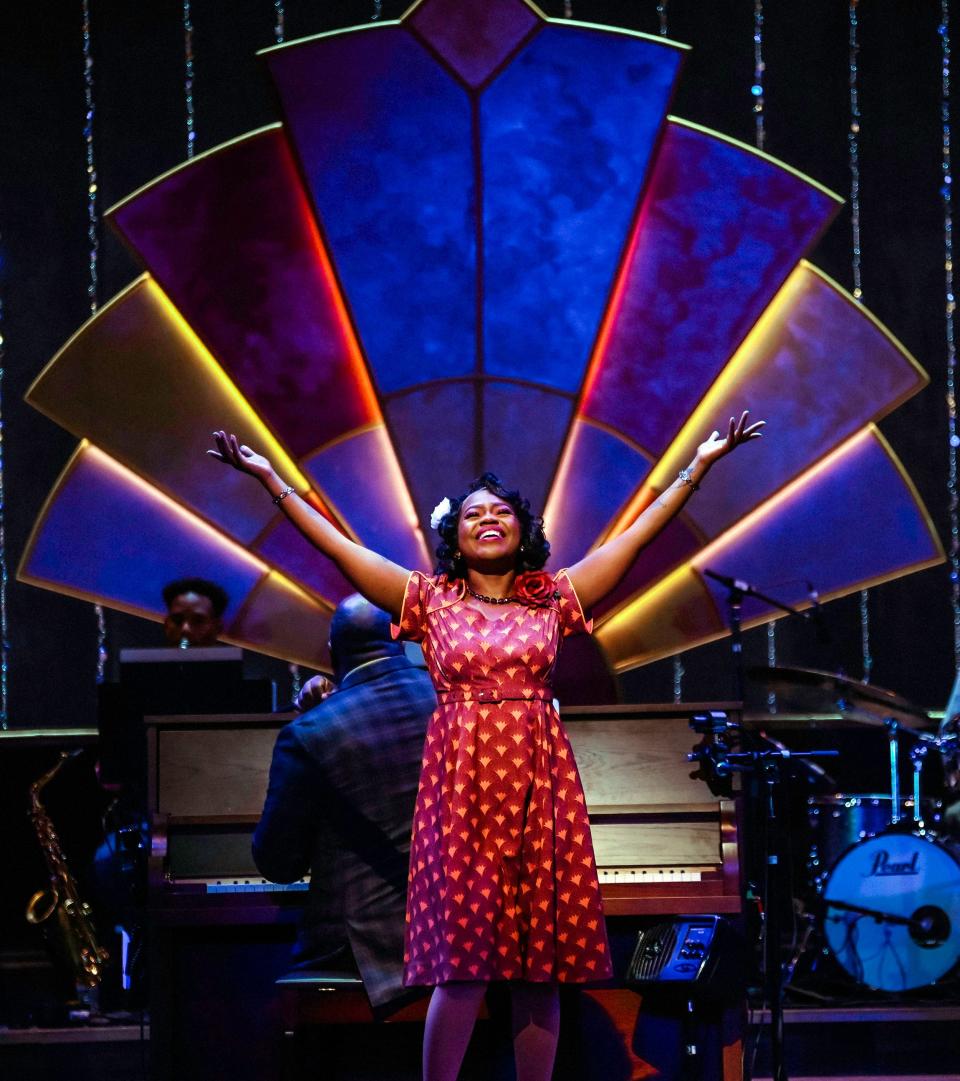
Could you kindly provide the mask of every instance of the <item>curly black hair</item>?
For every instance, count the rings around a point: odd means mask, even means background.
[[[494,473],[486,472],[473,480],[459,497],[452,499],[450,509],[442,518],[436,528],[441,540],[435,551],[437,558],[436,574],[445,575],[450,580],[462,579],[465,568],[458,549],[458,530],[460,510],[465,499],[476,491],[487,490],[509,504],[514,510],[520,524],[521,541],[516,558],[516,571],[520,573],[543,568],[550,553],[550,545],[545,536],[542,518],[531,513],[529,503],[517,490],[508,490]]]

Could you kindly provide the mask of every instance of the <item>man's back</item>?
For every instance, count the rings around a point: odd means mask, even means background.
[[[254,837],[254,858],[263,875],[275,881],[292,881],[311,871],[311,885],[297,947],[297,959],[322,961],[334,956],[348,941],[373,1005],[381,1005],[401,993],[403,936],[411,822],[420,770],[425,727],[437,701],[429,675],[399,654],[364,662],[344,675],[338,690],[317,707],[284,728],[277,740],[263,815]]]

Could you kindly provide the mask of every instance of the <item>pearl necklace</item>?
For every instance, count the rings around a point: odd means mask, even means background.
[[[512,603],[521,603],[517,597],[511,596],[501,598],[488,596],[481,594],[472,589],[469,585],[465,583],[467,591],[475,598],[484,602],[496,605],[504,605]]]

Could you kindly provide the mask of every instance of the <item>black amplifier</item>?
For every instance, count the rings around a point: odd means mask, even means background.
[[[694,915],[676,917],[641,931],[627,972],[626,983],[646,995],[661,993],[689,999],[733,1000],[743,995],[746,982],[746,947],[741,937],[727,921],[717,915]]]

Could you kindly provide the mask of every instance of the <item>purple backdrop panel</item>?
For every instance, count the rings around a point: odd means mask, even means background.
[[[277,574],[271,573],[263,579],[237,617],[227,628],[229,636],[247,643],[268,654],[329,671],[331,667],[328,646],[331,613],[312,600]]]
[[[270,129],[228,144],[159,179],[115,209],[110,219],[142,259],[183,316],[295,458],[377,417],[365,372],[288,145],[280,129]]]
[[[482,416],[477,418],[478,427],[482,434],[481,471],[493,471],[510,487],[518,489],[528,499],[534,514],[541,514],[546,500],[548,483],[555,469],[573,410],[572,399],[547,391],[519,384],[488,381],[484,387]]]
[[[724,379],[710,399],[711,423],[720,423],[749,404],[753,417],[766,419],[768,438],[760,445],[723,462],[688,508],[692,518],[708,537],[716,536],[874,418],[887,413],[925,385],[925,375],[850,297],[804,264],[794,273],[764,320],[762,333],[750,337],[734,379]]]
[[[484,368],[489,374],[516,376],[572,392],[578,391],[628,236],[634,211],[680,64],[680,49],[656,41],[605,30],[551,25],[541,30],[482,95],[480,113],[484,190]]]
[[[200,576],[220,583],[231,599],[224,620],[229,623],[264,574],[266,569],[244,551],[165,498],[99,450],[84,443],[52,495],[21,569],[21,576],[62,592],[103,598],[104,603],[143,614],[164,612],[160,591],[167,582],[185,576]]]
[[[477,408],[477,391],[473,381],[432,384],[391,399],[384,406],[396,445],[402,450],[401,461],[431,555],[439,539],[429,525],[429,517],[434,507],[446,496],[455,497],[479,471],[473,441]]]
[[[446,62],[468,85],[474,88],[487,79],[494,70],[540,21],[522,0],[486,0],[482,3],[466,3],[462,0],[424,0],[415,10],[407,22]]]
[[[576,420],[571,431],[565,463],[550,496],[547,526],[551,548],[550,567],[561,568],[583,557],[604,531],[614,514],[630,496],[649,470],[649,463],[637,450],[614,434],[581,420]]]
[[[267,56],[294,142],[364,349],[379,388],[384,393],[432,378],[471,371],[475,365],[476,329],[475,183],[471,146],[471,106],[465,91],[406,29],[387,25],[321,38],[271,51]]]
[[[742,146],[672,121],[667,125],[644,201],[636,237],[624,272],[623,291],[603,356],[581,412],[626,433],[655,457],[664,450],[798,261],[836,212],[838,201],[808,181]]]
[[[681,563],[691,558],[704,543],[682,517],[674,520],[661,535],[643,551],[623,580],[595,609],[595,616],[600,621],[621,604],[650,586]]]
[[[729,539],[693,562],[697,569],[706,566],[724,575],[742,578],[789,604],[804,607],[809,605],[806,582],[810,581],[823,599],[838,595],[867,583],[939,561],[942,557],[938,542],[914,493],[886,447],[870,428],[853,439],[815,474],[746,530],[734,530]],[[742,614],[746,621],[770,614],[765,606],[747,597]],[[720,606],[724,603],[724,587],[707,579],[706,583]]]
[[[313,478],[363,543],[404,567],[426,569],[432,564],[414,510],[388,436],[381,424],[331,445],[303,463],[304,470]]]
[[[332,561],[320,554],[296,529],[287,519],[283,518],[260,539],[253,550],[255,554],[274,565],[289,578],[334,605],[354,590]]]

